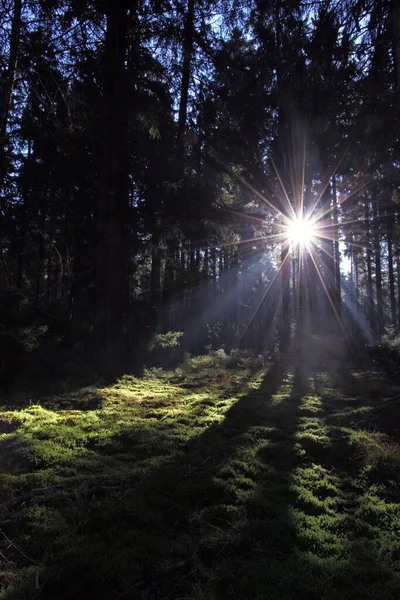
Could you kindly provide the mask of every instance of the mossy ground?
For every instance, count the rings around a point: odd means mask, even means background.
[[[55,487],[49,494],[39,492],[0,513],[0,596],[2,600],[44,598],[215,600],[233,599],[274,600],[395,599],[400,589],[400,423],[400,388],[377,373],[355,373],[334,377],[326,373],[295,371],[286,362],[264,367],[243,360],[232,366],[214,356],[192,359],[174,372],[155,371],[140,379],[127,376],[111,387],[89,388],[52,397],[20,407],[4,406],[0,415],[0,504],[34,489]]]

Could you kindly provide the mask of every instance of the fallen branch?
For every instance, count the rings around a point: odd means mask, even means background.
[[[8,511],[14,508],[27,504],[34,504],[51,502],[53,501],[70,499],[76,497],[78,493],[85,495],[89,495],[113,491],[121,491],[129,488],[130,486],[126,484],[114,486],[97,486],[86,489],[80,489],[69,487],[65,485],[57,485],[47,488],[40,488],[31,490],[21,495],[0,504],[0,513],[3,511]],[[58,492],[66,492],[61,494]]]
[[[9,545],[7,548],[12,547],[18,552],[26,559],[30,562],[36,565],[39,565],[40,563],[30,557],[16,544],[5,534],[3,530],[0,530],[0,535],[1,533]]]
[[[23,494],[5,502],[0,505],[0,512],[4,510],[9,510],[30,500],[35,497],[40,496],[45,496],[51,494],[53,494],[66,488],[66,486],[62,485],[58,485],[47,488],[39,488],[31,490]]]

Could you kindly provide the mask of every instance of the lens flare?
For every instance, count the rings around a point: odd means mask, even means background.
[[[294,218],[288,226],[288,235],[290,242],[294,244],[303,246],[307,246],[311,240],[313,235],[313,225],[308,219]]]

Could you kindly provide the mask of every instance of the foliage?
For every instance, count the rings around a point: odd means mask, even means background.
[[[180,345],[179,339],[184,336],[184,332],[180,331],[169,331],[163,334],[156,334],[154,337],[153,344],[155,349],[159,348],[166,349],[173,349]]]
[[[376,347],[373,348],[373,356],[379,363],[382,367],[392,374],[399,375],[400,355],[400,332],[394,326],[390,326],[385,329],[385,331]]]
[[[137,2],[133,8],[113,0],[60,2],[10,0],[0,12],[0,180],[2,232],[0,255],[1,336],[21,331],[18,343],[37,344],[38,314],[49,327],[47,338],[54,336],[72,349],[79,342],[96,369],[106,371],[112,361],[144,364],[153,342],[163,351],[179,340],[167,332],[185,332],[180,347],[198,355],[210,341],[214,350],[239,347],[261,354],[276,346],[276,331],[289,330],[299,315],[301,281],[306,283],[308,334],[336,329],[336,314],[353,337],[370,341],[381,334],[386,323],[398,323],[399,271],[398,203],[399,151],[397,91],[399,81],[397,15],[390,2],[337,2],[312,6],[297,1],[275,5],[227,1],[168,3]],[[317,245],[310,277],[297,278],[298,258],[293,250],[289,286],[277,286],[279,268],[286,252],[277,233],[285,216],[298,209],[299,197],[305,200],[305,210],[323,217],[322,230],[335,232]],[[13,361],[1,340],[0,356],[4,371],[14,371]],[[345,245],[347,277],[340,273],[339,237]]]
[[[38,348],[40,344],[40,339],[48,330],[48,325],[43,325],[41,326],[31,326],[21,327],[11,334],[14,338],[17,344],[21,346],[21,348],[29,352]]]

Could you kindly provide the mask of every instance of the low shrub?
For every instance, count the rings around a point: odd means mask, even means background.
[[[395,376],[400,376],[400,332],[393,326],[388,326],[377,345],[372,348],[372,353],[373,359],[389,373]]]

